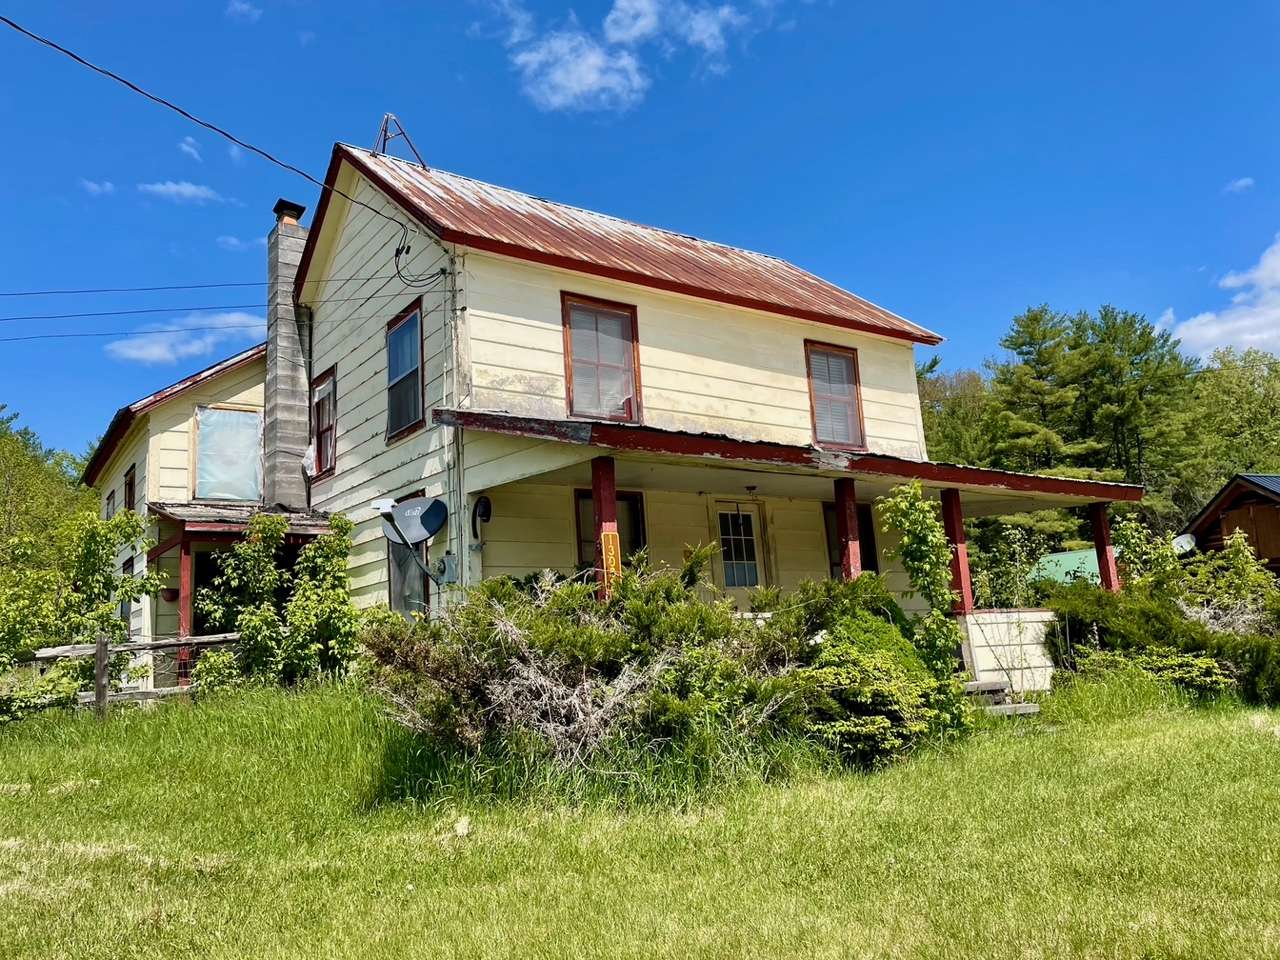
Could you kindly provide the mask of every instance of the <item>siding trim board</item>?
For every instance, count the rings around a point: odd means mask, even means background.
[[[599,421],[558,421],[493,412],[436,407],[431,417],[436,425],[646,453],[717,458],[926,481],[931,484],[994,488],[1009,491],[1065,496],[1094,501],[1140,501],[1144,488],[1130,484],[1015,473],[992,469],[901,458],[887,455],[824,450],[809,446],[737,440],[722,435],[691,433]]]

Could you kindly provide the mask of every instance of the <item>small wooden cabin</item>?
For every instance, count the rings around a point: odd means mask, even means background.
[[[1221,550],[1226,537],[1237,529],[1243,530],[1257,553],[1273,571],[1280,572],[1280,474],[1239,474],[1231,479],[1185,528],[1184,532],[1193,534],[1200,550]]]

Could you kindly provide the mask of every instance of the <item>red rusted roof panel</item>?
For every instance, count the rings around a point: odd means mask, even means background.
[[[781,259],[631,222],[536,197],[348,145],[338,145],[337,151],[450,241],[590,270],[671,290],[929,344],[939,343],[940,336]]]

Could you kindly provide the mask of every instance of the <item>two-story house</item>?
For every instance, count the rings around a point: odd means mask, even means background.
[[[714,580],[741,600],[754,587],[878,571],[904,595],[909,587],[873,503],[897,484],[915,479],[941,500],[952,552],[957,609],[971,640],[965,655],[979,677],[1014,661],[1015,685],[1043,686],[1047,659],[1024,656],[1022,634],[1042,635],[1047,614],[974,611],[964,539],[964,518],[1063,506],[1089,507],[1104,583],[1117,584],[1105,509],[1110,501],[1140,499],[1140,487],[934,463],[927,458],[912,348],[941,342],[937,334],[779,259],[583,210],[339,143],[309,232],[297,223],[303,208],[281,201],[269,247],[269,309],[264,381],[264,500],[300,514],[345,512],[356,524],[350,567],[353,593],[361,604],[384,602],[406,613],[440,609],[457,589],[491,576],[591,569],[604,580],[620,559],[643,546],[655,563],[679,564],[692,546],[715,543]],[[388,542],[373,502],[416,495],[444,499],[449,520],[422,555],[447,571],[442,588],[423,577],[409,549]]]
[[[754,587],[875,570],[905,593],[905,576],[887,555],[893,535],[879,523],[873,503],[894,485],[915,479],[941,498],[952,542],[959,614],[977,622],[969,584],[962,518],[1061,506],[1089,505],[1105,577],[1116,583],[1105,512],[1108,501],[1139,499],[1141,489],[1119,484],[1009,473],[928,461],[912,347],[941,342],[939,335],[779,259],[613,218],[342,144],[336,146],[295,280],[295,302],[309,321],[296,339],[310,343],[311,425],[315,457],[310,506],[346,513],[358,523],[351,572],[357,597],[419,611],[448,601],[424,581],[404,549],[387,545],[372,501],[423,493],[446,500],[451,520],[429,549],[432,562],[447,558],[461,586],[489,576],[592,567],[603,577],[616,558],[643,547],[655,562],[677,564],[694,544],[718,543],[713,578],[732,595]],[[1000,634],[1008,618],[987,623]]]

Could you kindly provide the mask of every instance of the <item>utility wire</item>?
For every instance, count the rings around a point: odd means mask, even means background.
[[[0,322],[65,319],[78,319],[153,314],[162,313],[199,312],[227,310],[268,309],[271,304],[261,303],[232,304],[144,308],[109,311],[97,311],[57,314],[21,315],[0,317]],[[404,290],[391,293],[374,293],[358,296],[325,298],[308,301],[307,306],[329,303],[364,301],[372,299],[401,297],[405,296]]]
[[[303,178],[323,191],[330,191],[396,225],[401,229],[401,240],[395,251],[395,264],[397,275],[409,286],[419,286],[426,278],[407,277],[400,268],[401,254],[408,252],[410,227],[407,223],[348,194],[337,187],[328,185],[302,169],[275,156],[268,151],[238,137],[222,127],[198,117],[175,103],[145,89],[113,71],[98,65],[56,42],[33,32],[0,13],[0,22],[26,37],[59,53],[88,69],[120,84],[158,105],[173,111],[199,126],[257,155],[279,167]],[[444,250],[444,246],[436,237],[426,235]],[[415,225],[414,232],[421,233]]]
[[[268,280],[239,282],[217,282],[148,286],[100,288],[57,289],[25,291],[0,291],[0,297],[27,297],[61,295],[104,294],[228,288],[260,287],[268,285]],[[374,276],[335,278],[321,278],[315,282],[340,283],[398,278],[395,274]]]

